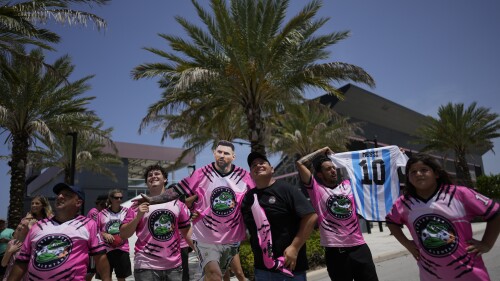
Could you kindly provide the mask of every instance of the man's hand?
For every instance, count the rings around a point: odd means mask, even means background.
[[[285,259],[285,267],[289,268],[291,270],[289,271],[293,271],[295,269],[297,260],[298,252],[298,248],[297,250],[294,246],[290,245],[284,250],[284,254],[283,255]]]
[[[141,197],[132,200],[133,204],[132,206],[137,206],[141,204],[146,202],[149,203],[151,202],[151,197],[146,195],[142,193],[141,192]]]

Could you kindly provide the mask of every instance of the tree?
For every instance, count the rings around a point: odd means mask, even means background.
[[[37,23],[44,23],[49,20],[53,20],[59,23],[77,24],[86,25],[90,22],[94,23],[97,29],[105,28],[106,22],[101,18],[88,12],[80,10],[76,10],[71,7],[75,4],[85,4],[91,7],[93,4],[100,5],[106,4],[110,0],[42,0],[14,1],[0,0],[0,56],[9,56],[12,54],[23,55],[17,51],[19,46],[32,45],[48,50],[53,50],[51,43],[58,43],[60,39],[59,35],[47,29],[37,27]]]
[[[102,122],[92,122],[96,125],[90,125],[84,127],[92,127],[92,130],[78,130],[78,139],[76,149],[76,170],[79,171],[85,170],[110,177],[113,181],[117,179],[112,170],[106,167],[108,165],[116,165],[118,166],[123,164],[111,139],[112,128],[102,129]],[[58,167],[63,169],[65,182],[70,183],[72,156],[72,139],[65,134],[56,134],[52,142],[46,138],[41,140],[44,146],[35,146],[35,150],[29,153],[29,157],[34,167],[40,169],[52,167]],[[114,153],[108,153],[104,150],[107,146],[113,148]]]
[[[39,64],[33,64],[32,60],[45,61],[41,49],[36,49],[27,54],[21,49],[17,49],[20,56],[14,55],[12,60],[6,60],[2,57],[5,68],[0,69],[0,127],[8,133],[6,141],[10,143],[12,149],[10,162],[11,174],[10,202],[8,215],[9,225],[15,225],[21,220],[23,201],[26,189],[25,174],[29,147],[33,144],[36,138],[45,138],[52,142],[55,134],[64,134],[68,132],[91,129],[84,126],[91,120],[96,120],[95,114],[86,108],[87,104],[95,97],[81,97],[90,87],[87,83],[93,76],[88,76],[71,83],[67,81],[74,69],[69,56],[64,56],[55,61],[51,66],[60,75],[51,75]]]
[[[220,109],[232,108],[244,115],[245,136],[250,142],[252,150],[265,153],[266,127],[264,120],[270,118],[290,105],[302,101],[305,88],[316,88],[341,97],[341,93],[332,85],[333,82],[348,81],[358,82],[373,86],[375,82],[362,68],[342,62],[318,62],[329,59],[329,52],[327,48],[348,37],[349,32],[334,32],[322,35],[314,35],[328,20],[328,18],[314,19],[321,6],[321,1],[312,1],[286,23],[285,20],[289,0],[230,0],[230,6],[223,0],[210,0],[211,14],[196,1],[192,0],[204,27],[196,26],[183,17],[178,16],[176,20],[184,29],[189,37],[190,41],[174,35],[160,34],[167,42],[173,51],[169,52],[154,48],[144,48],[168,61],[163,63],[146,63],[135,67],[132,72],[134,79],[160,77],[168,88],[168,95],[163,97],[164,113],[172,115],[182,115],[183,110],[188,110],[191,101],[204,101],[207,108]]]
[[[202,97],[188,101],[185,109],[177,115],[170,114],[164,109],[168,107],[168,101],[171,88],[161,80],[160,87],[164,89],[163,98],[151,105],[148,109],[147,115],[142,120],[139,130],[139,134],[150,125],[154,125],[153,129],[163,129],[162,142],[169,136],[174,139],[179,138],[186,139],[183,146],[185,149],[176,162],[175,165],[179,164],[185,156],[192,152],[196,154],[209,145],[213,144],[215,140],[228,140],[241,139],[245,138],[244,118],[240,108],[228,107],[213,108],[207,100]]]
[[[284,113],[280,119],[272,122],[270,152],[280,152],[292,159],[306,155],[313,152],[322,147],[329,146],[333,151],[338,152],[347,151],[347,145],[350,141],[350,137],[355,136],[357,132],[361,132],[360,124],[350,122],[348,117],[342,117],[332,110],[329,106],[321,104],[317,101],[311,100],[299,105],[292,106]]]
[[[466,186],[473,187],[473,185],[467,162],[466,155],[475,150],[486,149],[493,149],[492,139],[496,138],[500,136],[500,121],[497,113],[490,113],[489,108],[478,107],[475,101],[466,109],[463,103],[454,104],[450,103],[439,107],[438,112],[438,118],[428,117],[428,122],[417,131],[418,138],[418,142],[426,146],[421,150],[426,151],[455,152],[455,167],[458,175],[461,175],[463,181]]]

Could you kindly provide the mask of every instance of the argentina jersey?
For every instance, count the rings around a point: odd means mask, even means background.
[[[389,146],[377,148],[334,154],[329,156],[337,168],[342,167],[346,170],[349,175],[351,182],[358,213],[367,220],[372,221],[384,221],[385,217],[400,194],[400,186],[398,174],[398,167],[405,167],[408,158],[405,154],[401,152],[397,146]]]

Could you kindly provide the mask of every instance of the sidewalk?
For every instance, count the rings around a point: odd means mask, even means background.
[[[377,222],[374,226],[371,230],[372,234],[363,233],[364,238],[370,249],[375,263],[377,263],[392,259],[406,255],[410,254],[390,233],[384,222],[383,232],[380,232]],[[307,273],[307,280],[311,281],[330,280],[326,268],[315,270]],[[487,223],[481,222],[481,223],[472,223],[473,234],[476,239],[481,238],[476,235],[483,233]],[[407,228],[404,226],[403,231],[407,237],[412,238]]]

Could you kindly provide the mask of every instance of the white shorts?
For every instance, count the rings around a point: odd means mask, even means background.
[[[200,267],[203,274],[206,265],[211,261],[215,261],[218,263],[223,276],[226,271],[230,266],[230,264],[234,256],[239,253],[239,248],[240,244],[239,242],[231,244],[211,244],[200,242],[193,240],[196,252],[198,256]]]

